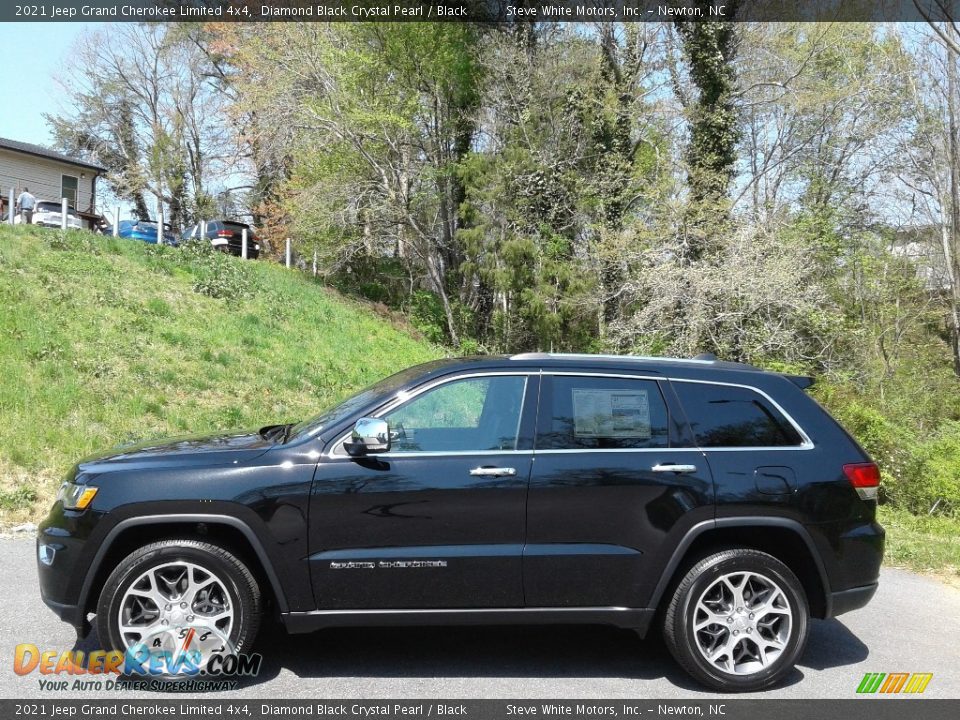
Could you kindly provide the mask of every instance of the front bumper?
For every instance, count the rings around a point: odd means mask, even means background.
[[[85,568],[84,560],[88,530],[80,521],[79,517],[66,514],[58,502],[48,517],[41,523],[38,531],[35,550],[41,599],[60,619],[73,625],[82,638],[90,629],[80,591]]]
[[[83,638],[91,631],[91,625],[85,614],[78,606],[74,605],[59,603],[49,599],[41,590],[41,597],[44,603],[62,620],[73,626],[78,633],[78,637]]]

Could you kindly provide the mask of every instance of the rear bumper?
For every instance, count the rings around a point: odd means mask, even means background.
[[[242,257],[242,241],[232,238],[212,238],[211,243],[216,249],[227,252],[237,257]],[[260,252],[259,242],[248,241],[247,255],[248,259],[258,259]]]
[[[831,609],[830,616],[835,617],[841,614],[864,607],[872,599],[878,588],[878,582],[873,584],[852,588],[845,590],[831,593]]]

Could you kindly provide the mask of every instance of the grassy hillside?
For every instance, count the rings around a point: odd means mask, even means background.
[[[41,517],[70,464],[90,452],[141,438],[252,426],[307,418],[353,390],[408,365],[440,356],[444,351],[416,338],[404,325],[326,290],[306,277],[268,262],[247,262],[217,254],[151,246],[127,240],[0,226],[0,525]]]

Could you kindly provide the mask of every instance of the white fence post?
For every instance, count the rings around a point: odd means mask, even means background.
[[[116,205],[114,215],[114,221],[113,225],[112,232],[113,237],[119,237],[120,208],[120,207]]]
[[[248,257],[248,232],[246,228],[242,228],[242,237],[241,256],[245,261]]]
[[[288,236],[286,239],[286,267],[289,269],[291,266],[291,240]]]
[[[67,220],[68,216],[68,200],[65,196],[61,200],[61,230],[67,230],[68,224]]]
[[[9,195],[8,217],[8,221],[10,225],[14,225],[15,193],[15,188],[11,187]]]
[[[207,234],[207,223],[205,220],[201,220],[199,224],[199,235],[198,240],[207,240],[206,236]]]
[[[313,255],[312,271],[313,277],[317,277],[317,251],[315,248]]]
[[[157,245],[164,245],[164,231],[163,224],[164,220],[163,213],[163,206],[162,201],[158,201],[158,206],[157,213],[158,217],[157,224]]]

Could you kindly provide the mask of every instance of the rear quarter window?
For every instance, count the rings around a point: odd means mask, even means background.
[[[801,435],[779,410],[762,395],[754,390],[738,386],[716,385],[698,382],[684,382],[674,381],[673,386],[679,398],[699,447],[781,447],[800,446],[803,442]]]

